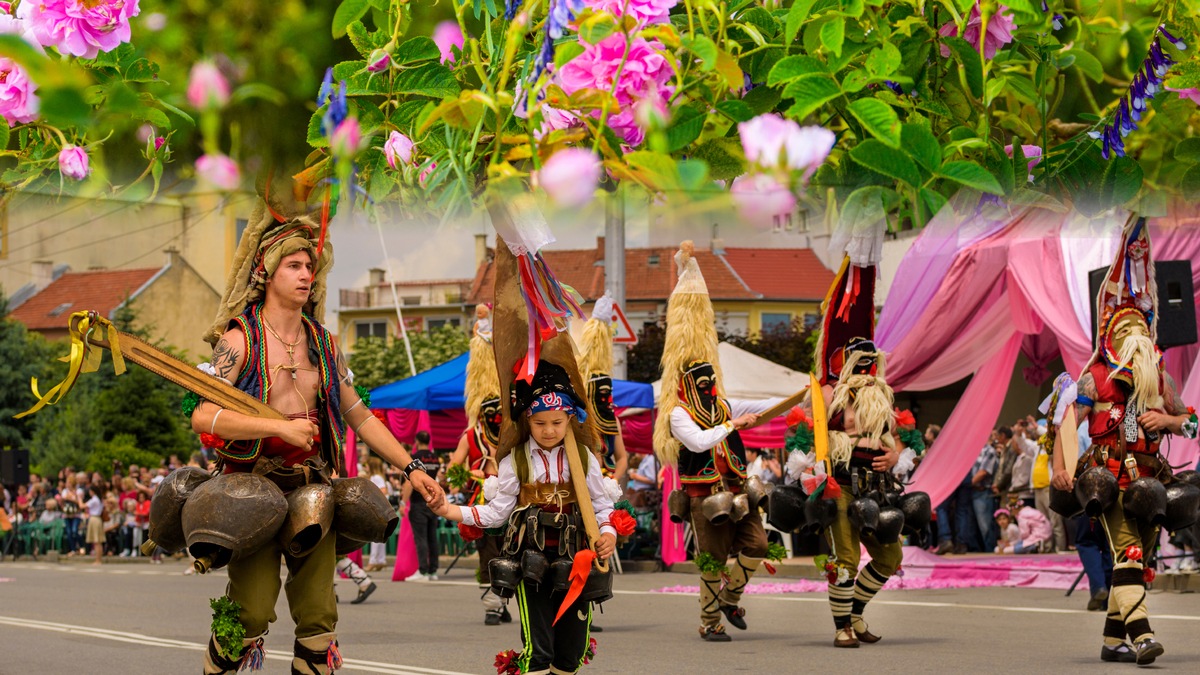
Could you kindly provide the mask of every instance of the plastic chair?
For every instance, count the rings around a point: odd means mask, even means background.
[[[763,525],[765,531],[779,533],[783,544],[787,552],[787,556],[790,558],[794,557],[791,533],[781,531],[774,527],[768,522],[766,513],[765,512],[761,514]]]

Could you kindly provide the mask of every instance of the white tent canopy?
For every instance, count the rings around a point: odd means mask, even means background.
[[[790,396],[808,386],[810,381],[808,374],[796,371],[763,358],[722,341],[718,346],[718,355],[724,378],[723,387],[727,397],[733,399],[747,399],[751,400]],[[658,399],[662,380],[653,383],[655,399]]]

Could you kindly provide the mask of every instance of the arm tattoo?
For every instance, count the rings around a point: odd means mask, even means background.
[[[222,338],[214,348],[212,358],[212,364],[219,377],[232,381],[237,374],[235,371],[239,358],[239,354],[233,348],[227,339]]]
[[[1163,393],[1164,397],[1164,406],[1168,414],[1177,415],[1182,415],[1187,413],[1187,407],[1181,399],[1178,392],[1178,388],[1172,376],[1168,373],[1164,373],[1165,384]]]
[[[1077,383],[1077,394],[1093,401],[1099,396],[1092,373],[1086,373]],[[1077,402],[1075,404],[1076,419],[1077,423],[1081,423],[1087,413],[1091,411],[1091,406],[1084,405]]]

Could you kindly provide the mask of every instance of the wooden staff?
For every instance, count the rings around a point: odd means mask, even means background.
[[[573,429],[569,427],[564,440],[565,444],[564,451],[566,453],[572,481],[576,494],[576,498],[590,546],[594,550],[600,538],[599,528],[586,480],[587,474],[580,457]],[[602,573],[608,573],[608,561],[597,558],[596,567]]]
[[[758,415],[756,422],[746,428],[754,428],[790,411],[796,405],[802,402],[810,387],[807,386],[778,404]]]

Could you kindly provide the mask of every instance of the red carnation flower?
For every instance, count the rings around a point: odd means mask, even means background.
[[[1143,579],[1146,584],[1152,584],[1156,577],[1156,571],[1152,568],[1145,568],[1143,571]]]
[[[520,671],[520,667],[517,661],[520,654],[511,649],[497,653],[494,664],[497,671],[497,675],[519,675]]]
[[[633,534],[636,528],[636,521],[626,510],[615,510],[610,517],[610,523],[615,529],[618,535],[623,537]]]
[[[902,427],[911,427],[915,426],[916,422],[914,415],[908,410],[904,410],[902,411],[897,408],[895,411],[895,418],[897,426]]]
[[[1125,551],[1125,555],[1128,560],[1135,561],[1141,560],[1143,555],[1142,549],[1136,545],[1130,545]]]
[[[802,423],[808,425],[808,419],[806,414],[802,407],[798,405],[792,408],[788,413],[785,419],[786,426],[790,429],[794,429]]]
[[[468,525],[464,523],[459,523],[458,527],[460,535],[465,542],[469,543],[480,539],[483,537],[484,533],[483,529],[473,525]]]
[[[200,438],[201,442],[204,447],[221,449],[225,447],[226,444],[225,440],[213,434],[207,433],[201,433]]]

